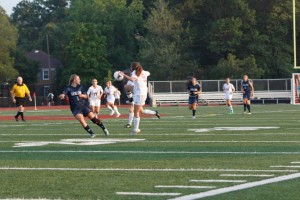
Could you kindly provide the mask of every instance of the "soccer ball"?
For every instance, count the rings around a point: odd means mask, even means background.
[[[114,76],[114,77],[116,81],[120,81],[123,80],[124,76],[119,74],[120,71],[116,71],[113,76]]]

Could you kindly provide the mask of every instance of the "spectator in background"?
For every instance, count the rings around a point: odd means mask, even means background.
[[[50,108],[51,104],[54,104],[54,94],[50,92],[47,97],[48,105]]]

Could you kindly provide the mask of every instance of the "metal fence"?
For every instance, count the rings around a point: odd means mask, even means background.
[[[149,92],[150,94],[157,93],[182,93],[187,91],[187,81],[149,81]],[[291,91],[291,79],[252,79],[253,84],[255,89],[255,91]],[[225,80],[199,80],[198,82],[201,84],[202,88],[202,92],[219,92],[223,91],[223,85],[225,82]],[[235,87],[237,91],[241,90],[241,81],[240,79],[238,80],[231,80],[231,82]]]

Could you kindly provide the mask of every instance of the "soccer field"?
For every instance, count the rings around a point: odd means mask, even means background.
[[[299,199],[300,193],[300,126],[300,107],[291,105],[253,105],[253,115],[242,115],[242,106],[235,106],[235,114],[228,115],[226,106],[208,107],[204,106],[198,107],[197,119],[191,120],[191,112],[185,107],[161,107],[157,108],[163,116],[160,120],[148,117],[141,119],[141,134],[134,136],[130,136],[131,129],[127,129],[122,126],[127,123],[127,108],[119,109],[125,118],[102,119],[110,132],[109,138],[104,136],[101,129],[89,122],[90,126],[97,135],[95,139],[89,139],[88,135],[77,121],[68,119],[71,115],[70,110],[59,110],[54,107],[50,110],[27,111],[28,121],[24,123],[11,120],[0,120],[0,175],[1,179],[0,190],[0,199],[12,198],[31,199],[43,198],[48,199],[149,199],[170,199],[187,200],[191,199],[228,200],[260,200]],[[0,118],[6,116],[13,116],[15,111],[0,111]],[[30,116],[38,116],[40,120],[30,120]],[[103,109],[104,118],[108,114],[107,110]]]

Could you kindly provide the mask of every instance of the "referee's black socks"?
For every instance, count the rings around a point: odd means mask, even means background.
[[[193,117],[194,115],[195,117],[196,111],[197,110],[192,110]]]
[[[15,118],[18,118],[20,115],[23,120],[24,118],[24,113],[20,111],[18,111],[18,112],[15,116]]]
[[[249,103],[247,106],[248,111],[251,112],[251,108]]]

